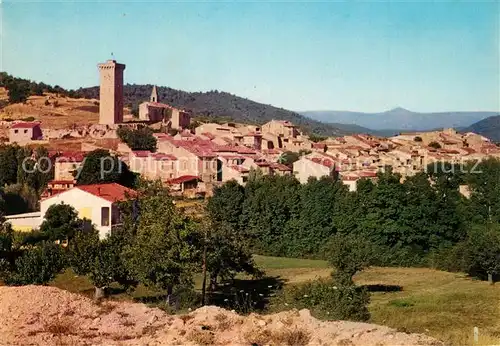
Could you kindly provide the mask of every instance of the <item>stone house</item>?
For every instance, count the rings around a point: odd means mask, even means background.
[[[267,133],[272,134],[278,136],[289,138],[295,138],[300,135],[300,133],[294,124],[288,121],[280,120],[272,120],[261,127],[263,133]]]
[[[29,142],[35,140],[42,140],[43,138],[42,131],[39,123],[33,122],[19,122],[11,126],[9,130],[9,143],[24,143]]]

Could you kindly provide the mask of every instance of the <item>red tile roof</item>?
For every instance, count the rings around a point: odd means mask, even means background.
[[[289,167],[283,164],[277,163],[271,163],[271,165],[270,165],[272,169],[282,171],[290,171],[293,170]]]
[[[187,175],[183,176],[181,176],[177,178],[171,179],[168,182],[168,183],[173,184],[178,184],[195,180],[199,180],[198,181],[201,179],[197,176]]]
[[[169,154],[161,153],[155,153],[151,155],[155,160],[161,160],[166,161],[170,160],[173,161],[177,160],[177,157],[173,155]]]
[[[65,152],[61,152],[55,155],[59,155],[56,158],[56,162],[83,162],[87,153],[85,152],[80,151],[70,152],[72,151],[69,151]]]
[[[116,183],[105,183],[107,184],[102,184],[82,185],[74,187],[89,193],[93,195],[104,199],[111,202],[124,201],[136,196],[137,192],[136,191]]]
[[[232,165],[234,166],[228,166],[232,169],[237,171],[241,173],[245,173],[249,172],[249,169],[245,167],[237,165]]]
[[[40,125],[40,123],[34,122],[19,122],[15,124],[10,127],[14,129],[19,128],[33,128]]]
[[[314,157],[312,158],[308,158],[309,160],[327,167],[329,168],[333,168],[335,166],[335,162],[333,160],[327,159],[325,157],[325,159]]]
[[[137,151],[132,151],[132,154],[137,157],[145,158],[150,156],[151,152],[146,150],[135,150]]]

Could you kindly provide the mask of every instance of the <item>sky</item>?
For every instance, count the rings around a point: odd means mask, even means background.
[[[421,112],[444,111],[500,111],[500,1],[480,2],[407,2],[328,2],[196,1],[190,2],[140,1],[50,1],[0,0],[1,43],[0,69],[16,76],[70,88],[98,85],[97,64],[111,58],[126,64],[125,83],[154,84],[189,91],[225,91],[260,102],[298,111],[309,110],[344,110],[377,112],[399,107]]]

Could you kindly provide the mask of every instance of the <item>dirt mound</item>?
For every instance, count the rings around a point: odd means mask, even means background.
[[[150,308],[142,304],[110,301],[98,304],[85,297],[52,287],[38,286],[25,286],[21,287],[0,287],[0,345],[94,345],[98,344],[117,345],[253,345],[441,345],[441,343],[425,335],[400,333],[390,328],[370,324],[341,321],[323,322],[312,317],[308,310],[282,312],[271,315],[257,315],[241,316],[229,311],[213,306],[200,308],[188,314],[176,316],[167,314],[160,309]]]

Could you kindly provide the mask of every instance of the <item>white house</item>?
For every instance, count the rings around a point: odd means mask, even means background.
[[[70,205],[75,208],[78,213],[79,218],[90,220],[99,232],[99,235],[101,239],[107,236],[110,232],[112,227],[120,223],[120,218],[118,206],[118,202],[124,201],[136,195],[135,191],[125,187],[116,183],[108,183],[106,184],[98,184],[77,186],[44,199],[40,203],[40,211],[42,216],[44,216],[48,208],[53,205],[62,203]]]

